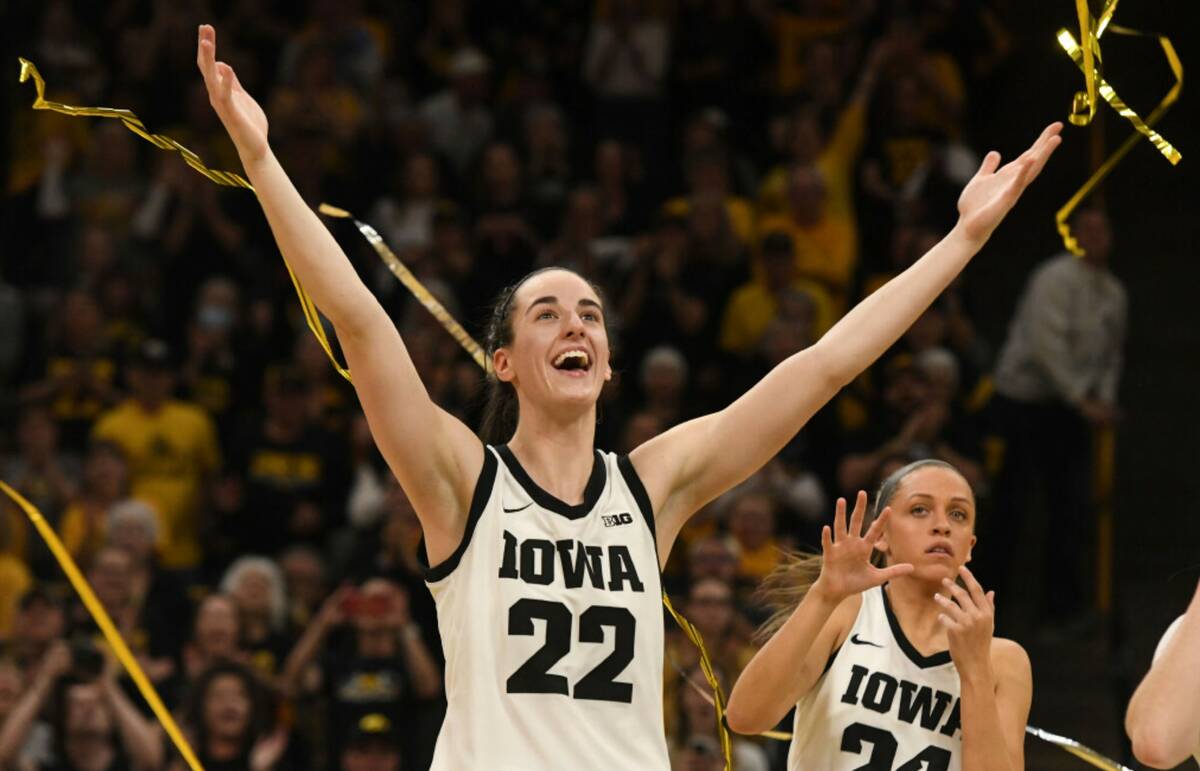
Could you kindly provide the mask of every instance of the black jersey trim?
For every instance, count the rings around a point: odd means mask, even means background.
[[[599,452],[593,450],[594,460],[592,471],[585,488],[583,502],[577,505],[571,505],[554,496],[536,484],[528,474],[507,445],[503,445],[496,448],[504,462],[520,485],[540,507],[571,520],[581,519],[591,512],[602,494],[606,480],[605,465]]]
[[[657,546],[655,518],[650,499],[632,463],[627,455],[622,455],[617,458],[618,467],[625,482],[635,499],[652,537]]]
[[[447,577],[458,566],[470,543],[474,531],[481,517],[493,489],[498,466],[495,454],[485,446],[483,465],[475,487],[462,540],[453,553],[436,566],[430,566],[423,536],[418,547],[418,561],[422,565],[425,581],[431,583],[437,582]]]
[[[902,650],[915,665],[921,668],[928,668],[949,664],[952,660],[949,650],[934,653],[928,656],[921,655],[907,638],[895,616],[889,600],[885,585],[878,588],[882,596],[886,616],[894,638]]]

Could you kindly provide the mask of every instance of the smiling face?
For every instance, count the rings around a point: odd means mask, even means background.
[[[885,553],[889,564],[910,563],[914,566],[913,578],[938,583],[944,576],[955,580],[960,566],[970,561],[972,549],[976,541],[974,533],[976,512],[974,495],[965,479],[954,470],[940,466],[925,466],[908,473],[897,487],[889,503],[892,513],[876,548]]]
[[[501,381],[511,383],[517,391],[522,413],[529,407],[556,411],[594,409],[604,383],[612,377],[609,343],[604,321],[604,309],[595,291],[583,278],[567,270],[549,270],[530,277],[520,286],[511,300],[509,314],[512,332],[510,341],[492,354],[495,374]]]

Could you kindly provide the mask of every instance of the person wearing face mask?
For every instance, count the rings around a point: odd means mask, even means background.
[[[215,277],[206,281],[198,293],[195,311],[188,325],[186,354],[180,373],[180,384],[186,397],[206,410],[216,423],[222,438],[228,438],[234,413],[238,405],[246,402],[248,395],[237,368],[238,355],[234,342],[236,328],[240,320],[240,299],[237,286],[229,278]]]
[[[965,479],[951,464],[923,459],[900,468],[884,480],[869,516],[866,493],[860,492],[847,526],[845,499],[839,499],[833,525],[822,530],[822,556],[796,557],[765,581],[762,594],[777,611],[759,632],[767,641],[739,678],[726,710],[730,728],[739,733],[756,733],[772,728],[792,707],[796,709],[787,769],[820,768],[831,771],[894,767],[973,771],[1024,768],[1024,731],[1033,693],[1029,657],[1018,643],[993,637],[994,592],[985,592],[966,567],[975,545],[975,495]]]
[[[481,437],[433,401],[393,321],[362,281],[332,236],[303,200],[270,148],[266,113],[240,85],[231,66],[216,60],[216,31],[206,24],[198,29],[197,58],[213,106],[235,145],[284,257],[334,326],[373,436],[416,510],[423,531],[428,586],[435,599],[446,653],[447,710],[434,755],[432,769],[664,769],[670,767],[662,716],[663,630],[660,571],[681,528],[697,510],[762,467],[844,386],[887,349],[978,252],[1059,143],[1060,124],[1049,126],[1027,152],[1004,167],[992,152],[960,196],[956,228],[917,263],[850,312],[817,343],[785,360],[730,406],[657,435],[623,457],[596,449],[597,402],[612,373],[607,304],[595,286],[573,271],[554,268],[532,272],[500,293],[490,315],[485,348],[490,365],[489,398]]]

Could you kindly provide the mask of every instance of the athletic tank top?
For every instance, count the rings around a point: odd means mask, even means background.
[[[866,591],[850,635],[832,657],[817,685],[796,704],[794,734],[788,757],[788,771],[826,771],[956,771],[961,768],[960,689],[959,676],[947,650],[924,657],[909,643],[894,615],[882,586]]]
[[[461,544],[449,558],[426,572],[426,580],[435,600],[446,660],[445,684],[448,707],[435,750],[432,771],[459,771],[484,768],[496,771],[669,769],[662,710],[664,627],[654,521],[647,495],[628,458],[597,451],[581,505],[568,505],[536,486],[507,447],[487,447]]]

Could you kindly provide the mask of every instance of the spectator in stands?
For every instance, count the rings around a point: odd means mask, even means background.
[[[493,134],[493,117],[486,103],[490,62],[484,54],[475,48],[463,47],[452,55],[447,70],[450,87],[430,97],[420,106],[420,113],[436,149],[445,157],[456,174],[463,177]]]
[[[761,247],[761,261],[754,278],[734,291],[725,309],[721,327],[720,346],[727,352],[743,357],[751,356],[759,349],[766,331],[776,318],[808,317],[818,333],[825,331],[834,322],[834,300],[827,288],[820,283],[799,273],[796,267],[795,239],[785,231],[773,231],[764,238]]]
[[[153,723],[142,716],[124,693],[116,678],[118,669],[112,658],[107,659],[95,648],[84,658],[82,648],[58,641],[50,649],[29,686],[0,728],[0,762],[6,766],[14,761],[40,714],[49,707],[53,734],[53,760],[38,766],[47,771],[153,771],[162,767],[165,748]]]
[[[879,476],[881,465],[890,458],[903,457],[909,462],[925,458],[937,458],[954,464],[975,485],[983,480],[981,438],[967,423],[953,423],[958,377],[956,370],[949,374],[935,374],[942,382],[939,387],[932,388],[927,372],[932,368],[945,370],[945,357],[937,356],[937,362],[926,361],[925,369],[918,366],[910,354],[900,354],[890,361],[885,370],[881,410],[864,428],[850,435],[846,442],[847,452],[838,466],[838,484],[842,490],[867,489]]]
[[[1122,371],[1127,317],[1127,292],[1108,266],[1114,240],[1107,215],[1098,208],[1084,207],[1071,218],[1072,230],[1086,254],[1080,259],[1062,252],[1034,270],[1021,296],[996,366],[994,407],[997,427],[1005,442],[1005,464],[997,485],[997,520],[1004,523],[988,535],[990,562],[997,570],[990,583],[1002,592],[1008,575],[1000,569],[1010,564],[1023,518],[1036,511],[1039,491],[1047,497],[1048,542],[1058,544],[1045,558],[1056,579],[1047,588],[1045,614],[1060,623],[1086,611],[1091,571],[1088,567],[1095,530],[1092,513],[1093,434],[1112,426],[1117,416],[1117,390]]]
[[[198,567],[202,558],[199,532],[201,512],[205,505],[209,482],[220,466],[220,453],[215,426],[207,414],[194,404],[171,399],[175,381],[170,350],[162,340],[152,339],[143,344],[129,371],[132,398],[98,418],[93,433],[94,438],[113,442],[120,446],[129,461],[133,496],[153,504],[160,515],[163,566],[168,569],[189,570]]]
[[[45,406],[33,404],[23,410],[17,422],[16,438],[18,453],[2,466],[3,479],[22,490],[28,499],[53,521],[57,520],[69,501],[74,497],[80,474],[78,460],[61,451],[59,444],[59,429],[50,410]]]
[[[739,580],[756,585],[778,564],[782,554],[782,545],[776,538],[776,527],[778,503],[766,490],[750,486],[731,500],[727,517],[729,532],[738,549],[738,566],[737,573]]]
[[[191,694],[186,714],[186,722],[199,760],[205,768],[219,768],[231,771],[303,771],[310,767],[306,754],[299,746],[298,740],[282,725],[272,719],[263,686],[250,668],[230,661],[209,666],[199,677]],[[172,764],[172,771],[181,771],[187,767],[177,757]]]
[[[356,724],[364,715],[378,712],[394,720],[414,720],[420,702],[438,697],[441,690],[441,671],[424,641],[424,633],[409,615],[407,594],[386,580],[372,579],[355,588],[345,587],[330,596],[289,655],[282,676],[284,693],[300,695],[306,672],[313,663],[319,661],[317,680],[327,703],[331,755],[337,758]],[[412,756],[432,750],[430,733],[423,729],[405,736],[401,754]],[[331,633],[344,624],[348,624],[349,639],[331,640]]]
[[[239,647],[246,652],[257,675],[265,680],[275,677],[281,670],[290,645],[285,633],[288,607],[284,581],[278,566],[271,560],[258,556],[242,556],[229,567],[220,583],[220,591],[233,599],[238,606],[240,638]]]
[[[674,687],[664,691],[673,694],[667,705],[672,714],[674,727],[671,745],[672,767],[691,771],[698,769],[717,771],[724,768],[712,705],[705,695],[710,687],[699,664],[690,664],[673,681]],[[770,768],[768,758],[762,747],[745,738],[732,736],[734,767],[742,771],[766,771]],[[727,690],[730,679],[720,665],[715,665],[714,673],[723,690]]]
[[[400,738],[390,719],[380,713],[371,713],[361,718],[354,727],[341,756],[340,771],[400,771],[402,764],[399,750]]]
[[[9,641],[16,660],[25,672],[27,680],[34,675],[45,659],[47,651],[55,642],[63,639],[66,632],[66,615],[61,598],[47,589],[34,584],[23,594],[17,608]]]
[[[284,368],[269,376],[265,389],[266,416],[239,439],[229,461],[230,480],[239,493],[232,498],[237,505],[225,514],[223,527],[236,553],[278,554],[287,545],[298,542],[319,544],[340,525],[348,473],[345,444],[313,420],[310,385],[295,368]]]
[[[207,670],[214,665],[224,661],[245,662],[246,656],[240,644],[240,618],[237,604],[229,595],[213,594],[206,597],[197,608],[190,642],[185,646],[183,659],[185,683],[192,684]]]
[[[130,483],[128,466],[121,448],[111,441],[94,441],[88,451],[85,461],[81,486],[61,518],[58,529],[64,545],[77,562],[87,564],[104,544],[111,511],[120,502],[128,500]]]
[[[83,449],[91,425],[116,398],[117,365],[106,339],[97,332],[104,327],[104,318],[97,302],[89,293],[78,290],[66,293],[48,331],[46,349],[34,353],[35,362],[29,374],[31,380],[19,393],[23,401],[48,403],[61,429],[63,447],[77,452]]]

